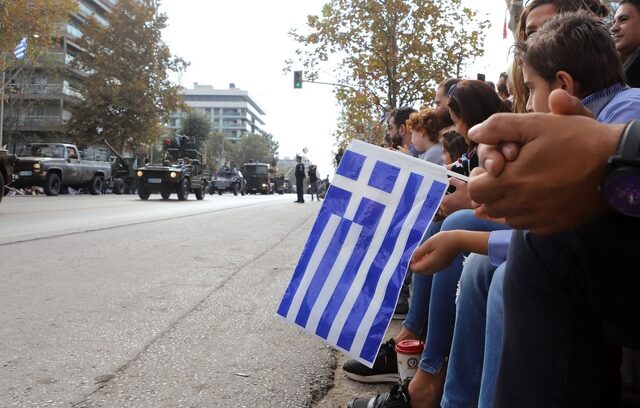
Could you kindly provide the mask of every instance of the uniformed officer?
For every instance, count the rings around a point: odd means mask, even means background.
[[[296,186],[297,194],[297,198],[296,203],[304,203],[304,187],[303,183],[305,178],[305,167],[302,161],[302,157],[298,155],[296,157],[297,164],[295,168]]]

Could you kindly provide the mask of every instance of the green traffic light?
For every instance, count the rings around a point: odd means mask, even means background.
[[[302,88],[303,78],[302,76],[303,72],[301,71],[294,71],[294,88],[296,89],[300,89]]]

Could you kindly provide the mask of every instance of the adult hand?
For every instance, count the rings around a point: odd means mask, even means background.
[[[459,246],[460,240],[457,235],[460,231],[442,231],[434,235],[420,245],[414,252],[410,261],[410,269],[415,273],[429,275],[446,268],[462,250]]]
[[[498,176],[502,171],[506,163],[517,159],[520,149],[520,144],[513,141],[500,141],[493,145],[487,144],[480,144],[477,149],[480,164],[491,176]],[[580,100],[563,90],[554,90],[549,97],[549,104],[550,112],[561,115],[579,115],[593,118],[592,112],[581,103]],[[469,137],[473,140],[473,136],[479,131],[472,128],[469,133]],[[478,127],[482,126],[482,124],[475,126]]]
[[[443,216],[447,216],[460,209],[469,209],[473,207],[467,189],[467,183],[454,177],[449,177],[449,184],[457,188],[452,194],[446,194],[441,203],[439,211]]]
[[[594,218],[608,210],[598,190],[606,165],[608,157],[614,153],[624,125],[609,125],[601,124],[585,116],[588,112],[575,104],[575,99],[564,92],[553,91],[549,106],[556,112],[574,114],[570,116],[554,114],[497,114],[470,131],[469,137],[479,143],[496,146],[506,142],[516,143],[520,148],[516,158],[509,162],[503,154],[488,156],[498,160],[491,163],[492,171],[484,173],[476,172],[469,182],[469,193],[472,199],[481,206],[477,213],[494,217],[504,217],[510,226],[521,229],[530,229],[537,234],[547,234],[567,230]],[[486,164],[486,154],[480,161]]]

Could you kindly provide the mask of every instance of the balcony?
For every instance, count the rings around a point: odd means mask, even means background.
[[[57,131],[61,130],[63,123],[61,116],[23,116],[21,115],[18,119],[16,126],[17,130],[24,131]]]

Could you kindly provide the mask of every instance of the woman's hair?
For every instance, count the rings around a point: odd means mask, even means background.
[[[411,114],[407,122],[408,129],[424,133],[432,143],[437,143],[440,130],[445,126],[445,121],[442,115],[442,110],[427,108]]]
[[[495,113],[510,111],[502,100],[484,81],[476,80],[463,80],[452,87],[449,93],[449,99],[448,108],[462,121],[466,124],[469,128],[483,122]],[[473,148],[475,144],[469,147]]]
[[[545,80],[550,83],[555,80],[557,72],[566,71],[579,86],[576,97],[582,98],[617,83],[624,83],[624,75],[613,40],[607,26],[601,19],[594,17],[592,13],[582,11],[559,14],[550,19],[537,33],[526,41],[516,41],[515,52],[525,64],[530,67]]]
[[[457,132],[454,128],[449,127],[441,130],[441,142],[443,151],[447,152],[450,154],[452,161],[458,160],[462,155],[468,151],[468,145],[464,137]]]

